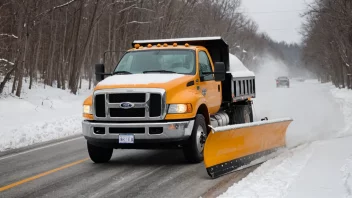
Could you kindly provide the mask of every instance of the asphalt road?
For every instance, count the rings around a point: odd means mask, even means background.
[[[183,157],[182,152],[177,150],[115,150],[112,158],[110,162],[106,164],[94,164],[89,158],[86,148],[86,141],[82,136],[74,139],[67,140],[63,142],[55,143],[18,153],[14,153],[0,157],[0,197],[8,198],[13,197],[121,197],[201,197],[214,197],[223,191],[234,182],[238,181],[257,167],[252,167],[215,179],[211,179],[207,174],[203,164],[187,164]]]

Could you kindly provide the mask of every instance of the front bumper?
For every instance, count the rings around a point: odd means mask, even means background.
[[[82,123],[83,134],[87,139],[92,140],[119,140],[119,134],[127,134],[126,131],[130,128],[132,133],[127,133],[130,134],[134,134],[134,140],[164,140],[181,139],[185,139],[191,136],[192,131],[194,123],[194,120],[171,122],[132,123],[122,123],[100,122],[95,122],[84,120]],[[154,128],[159,128],[158,135],[152,132]],[[133,133],[132,131],[135,131],[135,129],[138,129],[139,133]],[[101,129],[105,129],[103,134],[102,130],[96,131],[97,128]],[[119,133],[119,128],[123,131],[123,133]],[[141,133],[140,131],[143,131],[144,128],[144,133]],[[160,130],[162,127],[162,133]]]
[[[289,84],[289,82],[284,82],[286,81],[282,82],[278,82],[277,85],[278,86],[288,86]]]

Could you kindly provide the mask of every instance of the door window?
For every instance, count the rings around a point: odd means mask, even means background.
[[[204,51],[200,51],[199,54],[199,63],[200,73],[201,81],[204,81],[213,80],[213,74],[202,74],[208,72],[212,72],[212,70],[210,62],[207,55]]]

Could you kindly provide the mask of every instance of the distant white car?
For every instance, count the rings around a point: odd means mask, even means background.
[[[285,76],[280,76],[282,77],[278,77],[276,80],[276,87],[279,87],[286,86],[288,89],[290,85],[290,81],[289,78]]]

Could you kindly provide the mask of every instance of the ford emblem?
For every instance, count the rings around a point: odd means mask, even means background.
[[[122,102],[120,105],[121,108],[125,109],[129,109],[134,107],[134,104],[129,102]]]

